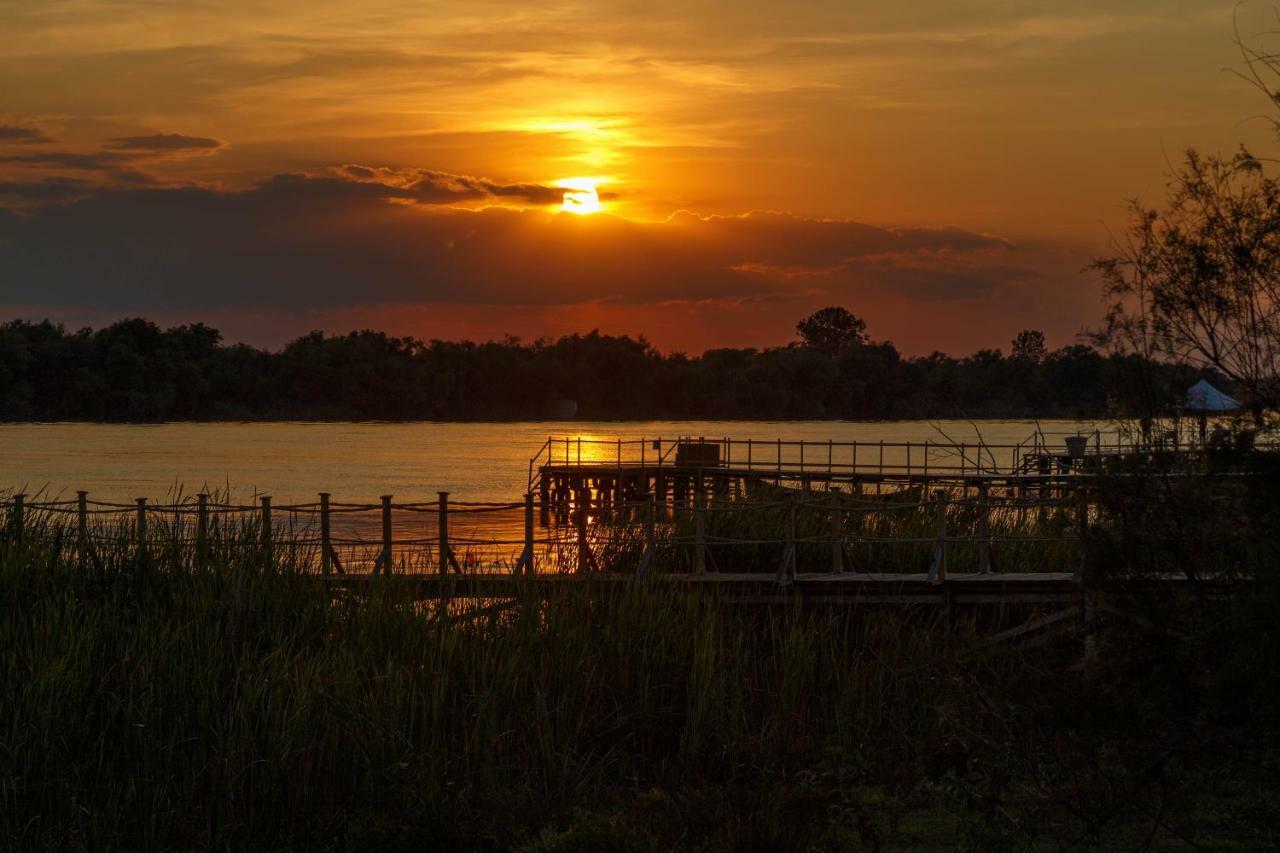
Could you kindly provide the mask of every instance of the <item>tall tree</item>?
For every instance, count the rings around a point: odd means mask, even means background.
[[[1111,299],[1105,334],[1108,340],[1145,359],[1166,359],[1220,372],[1236,383],[1240,396],[1257,418],[1280,405],[1280,185],[1254,156],[1243,150],[1231,158],[1187,153],[1183,167],[1172,178],[1168,203],[1162,211],[1133,204],[1133,220],[1115,254],[1094,262],[1104,279],[1106,295]]]
[[[832,306],[820,309],[798,323],[796,327],[797,332],[807,347],[829,355],[834,355],[844,350],[867,342],[866,323],[844,308]]]
[[[1047,355],[1046,339],[1042,331],[1036,330],[1023,330],[1018,333],[1012,342],[1012,357],[1032,363],[1037,364],[1041,363]]]

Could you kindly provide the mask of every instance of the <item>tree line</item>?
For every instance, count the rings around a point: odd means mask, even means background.
[[[331,337],[314,331],[275,351],[224,342],[218,330],[199,323],[164,329],[145,319],[127,319],[103,328],[72,331],[52,322],[11,321],[0,326],[0,419],[147,422],[170,420],[300,419],[366,420],[515,420],[554,417],[556,401],[575,400],[578,417],[589,419],[861,419],[955,417],[1095,417],[1125,413],[1137,357],[1076,344],[1049,351],[1039,331],[1019,333],[1008,354],[993,348],[960,359],[940,353],[906,358],[889,342],[870,340],[863,322],[842,308],[827,308],[800,322],[797,342],[773,348],[712,349],[695,358],[681,353],[662,354],[642,338],[587,333],[525,343],[513,338],[481,343],[418,340],[365,330]],[[1168,366],[1159,371],[1171,397],[1195,381],[1190,369]]]

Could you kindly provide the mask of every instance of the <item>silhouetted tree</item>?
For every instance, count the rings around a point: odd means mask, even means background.
[[[1017,334],[1012,343],[1012,357],[1037,364],[1043,361],[1047,353],[1045,335],[1040,330],[1023,330]]]
[[[866,342],[866,323],[844,308],[832,306],[820,309],[798,323],[796,327],[798,333],[807,347],[829,355],[834,355],[849,347],[858,345]]]
[[[869,342],[860,320],[834,309],[810,327],[825,345],[709,350],[700,357],[659,353],[645,340],[591,333],[525,344],[511,338],[478,344],[398,338],[370,330],[330,336],[312,331],[276,352],[223,343],[217,330],[198,324],[164,330],[145,320],[126,320],[101,329],[71,332],[52,323],[0,323],[0,419],[133,421],[261,418],[505,420],[548,417],[551,400],[576,399],[582,417],[598,419],[693,418],[874,418],[1099,415],[1128,394],[1123,368],[1135,362],[1079,345],[1044,354],[1039,362],[986,349],[960,360],[938,352],[925,358],[904,358],[890,342]],[[1156,364],[1170,386],[1187,377]]]
[[[1243,150],[1230,159],[1188,152],[1183,166],[1174,176],[1165,210],[1148,209],[1133,203],[1133,219],[1124,241],[1113,256],[1098,260],[1094,265],[1104,277],[1106,294],[1112,301],[1103,338],[1124,353],[1135,355],[1149,363],[1163,361],[1215,370],[1231,379],[1255,417],[1280,406],[1280,182],[1266,173],[1261,162]]]

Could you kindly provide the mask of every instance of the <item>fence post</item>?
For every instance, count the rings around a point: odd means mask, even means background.
[[[786,503],[785,543],[782,558],[779,564],[776,577],[776,583],[782,586],[789,586],[794,582],[796,571],[796,551],[795,538],[796,504],[794,496],[788,496]]]
[[[931,583],[943,583],[946,579],[946,571],[945,556],[948,497],[946,491],[940,490],[935,493],[936,503],[936,524],[934,553],[927,580]]]
[[[587,536],[587,520],[590,504],[588,487],[584,486],[579,490],[579,496],[575,510],[575,522],[578,550],[577,572],[581,574],[589,570],[591,565],[592,557]]]
[[[80,569],[85,566],[87,558],[87,491],[77,491],[77,558]]]
[[[843,547],[844,531],[844,516],[838,493],[833,493],[831,520],[831,529],[832,541],[831,552],[833,573],[838,574],[843,573],[844,569]]]
[[[655,529],[656,503],[653,493],[646,493],[645,498],[645,547],[636,570],[636,581],[643,581],[647,575],[652,562],[656,544]]]
[[[203,492],[197,495],[197,515],[195,553],[195,559],[197,567],[203,569],[207,565],[208,535],[208,495]]]
[[[24,495],[20,493],[14,495],[12,499],[13,505],[11,520],[12,532],[13,538],[16,543],[21,543],[24,531]]]
[[[140,559],[145,559],[147,555],[147,529],[146,506],[147,499],[143,497],[136,498],[136,529],[138,554]]]
[[[273,541],[271,509],[271,496],[260,496],[261,512],[261,543],[264,568],[270,569],[272,565],[272,549]]]
[[[531,491],[524,495],[525,502],[524,511],[524,548],[521,556],[515,565],[514,574],[519,575],[522,571],[528,575],[534,575],[534,497]]]
[[[699,475],[697,489],[695,495],[694,517],[695,525],[695,547],[694,564],[695,574],[701,575],[706,573],[706,494]]]
[[[332,569],[332,551],[330,529],[330,510],[329,505],[330,493],[319,492],[320,508],[321,561],[322,575],[327,578]]]
[[[979,573],[990,573],[992,569],[992,545],[990,525],[989,485],[984,479],[978,486],[979,518]]]
[[[449,491],[439,491],[438,496],[439,574],[443,575],[447,573],[452,556],[449,543],[448,532],[448,501]]]
[[[382,524],[382,541],[383,547],[381,560],[384,574],[389,576],[393,571],[393,561],[392,510],[391,503],[393,495],[381,495]]]
[[[1077,580],[1083,580],[1086,566],[1087,544],[1087,538],[1089,527],[1089,506],[1087,489],[1083,484],[1077,483],[1076,490],[1078,534],[1077,552],[1077,563],[1076,576]]]

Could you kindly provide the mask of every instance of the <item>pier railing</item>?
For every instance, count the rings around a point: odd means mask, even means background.
[[[316,501],[280,505],[263,495],[251,503],[230,503],[208,494],[156,503],[143,498],[127,503],[92,500],[82,491],[72,499],[31,499],[17,493],[0,502],[0,549],[31,538],[88,568],[125,557],[198,567],[260,565],[330,575],[590,574],[608,570],[641,579],[660,572],[701,576],[772,573],[783,586],[802,574],[834,575],[897,572],[945,580],[948,572],[1078,572],[1081,534],[1092,512],[1083,488],[1068,498],[1000,493],[981,486],[977,492],[939,490],[925,494],[910,490],[873,499],[841,491],[789,492],[771,500],[732,500],[701,494],[689,505],[659,505],[652,496],[607,507],[542,505],[531,492],[518,502],[454,502],[442,491],[433,502],[395,502],[390,494],[370,503],[341,502],[322,492]],[[534,519],[544,512],[552,522],[537,526]]]
[[[1007,443],[978,441],[835,441],[738,439],[727,437],[683,436],[671,438],[606,439],[579,436],[549,437],[529,461],[528,490],[536,491],[545,470],[648,469],[704,467],[791,478],[809,476],[830,477],[887,476],[930,479],[951,477],[1010,476],[1038,472],[1047,466],[1052,474],[1072,467],[1075,459],[1099,458],[1132,452],[1138,445],[1118,430],[1049,434],[1038,430],[1020,442]],[[681,460],[681,448],[714,448],[713,457],[699,454],[697,462]],[[1068,437],[1082,439],[1074,457],[1066,443]]]

